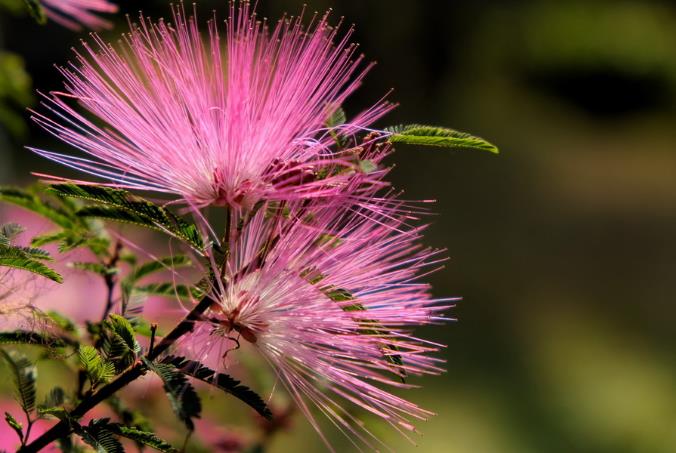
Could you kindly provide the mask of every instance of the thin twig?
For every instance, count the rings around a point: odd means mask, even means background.
[[[79,419],[90,410],[113,395],[118,391],[145,374],[147,370],[142,360],[138,360],[134,365],[110,383],[100,388],[97,392],[86,396],[69,414],[70,419]],[[186,317],[145,356],[146,360],[153,361],[173,345],[179,338],[193,330],[195,322],[199,320],[204,312],[214,303],[210,296],[205,296],[191,311]],[[64,419],[55,425],[31,443],[20,448],[18,452],[23,453],[35,453],[46,447],[52,442],[69,435],[71,431],[69,419]]]

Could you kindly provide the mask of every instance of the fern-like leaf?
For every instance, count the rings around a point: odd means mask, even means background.
[[[45,253],[48,258],[49,255],[38,249],[28,249],[20,247],[8,246],[0,246],[0,266],[10,267],[27,271],[42,276],[61,284],[63,280],[60,274],[43,264],[38,259],[45,259]]]
[[[96,217],[105,219],[130,223],[164,232],[191,245],[196,250],[203,254],[204,244],[202,238],[196,226],[176,216],[168,210],[153,203],[123,190],[100,186],[69,184],[57,184],[51,186],[51,190],[63,196],[74,197],[105,205],[100,205],[85,207],[78,211],[78,215],[82,217]]]
[[[4,332],[0,332],[0,344],[20,344],[46,346],[56,348],[65,347],[67,343],[64,339],[45,334],[31,331],[17,330],[18,331]]]
[[[201,291],[197,289],[193,290],[187,286],[170,282],[165,282],[163,283],[154,283],[137,287],[134,290],[135,293],[151,296],[158,296],[183,299],[189,299],[199,297]]]
[[[262,398],[255,392],[227,374],[218,373],[196,361],[189,360],[183,357],[173,356],[167,356],[161,362],[172,365],[182,372],[194,378],[214,386],[239,399],[248,405],[266,419],[271,419],[272,413]]]
[[[115,375],[115,368],[113,364],[105,360],[94,347],[87,345],[81,345],[78,351],[78,356],[81,367],[86,373],[93,388],[97,387],[100,384],[110,381]]]
[[[148,369],[152,371],[160,377],[164,384],[164,389],[170,401],[172,408],[177,416],[186,426],[188,430],[193,431],[195,426],[192,419],[200,417],[202,407],[201,402],[194,388],[188,381],[184,373],[180,371],[173,365],[169,363],[155,363],[144,359],[144,363]]]
[[[447,128],[416,124],[389,127],[385,130],[390,133],[389,141],[393,143],[402,143],[414,145],[434,146],[439,147],[474,149],[488,151],[494,153],[500,152],[497,147],[484,139],[470,134]]]
[[[111,314],[105,323],[105,336],[103,349],[108,360],[115,364],[116,371],[120,372],[129,367],[135,361],[137,356],[141,350],[141,348],[135,337],[134,329],[130,321],[123,317],[115,314]]]
[[[83,441],[92,447],[98,453],[125,453],[120,441],[115,438],[115,433],[111,430],[111,426],[108,418],[91,420],[87,426],[75,424],[74,431],[77,435],[81,437]]]
[[[36,401],[36,391],[37,369],[35,365],[24,355],[16,351],[6,351],[0,348],[0,354],[9,365],[14,381],[17,398],[22,408],[27,415],[35,409]]]
[[[22,189],[4,186],[0,188],[0,201],[11,203],[36,213],[50,220],[57,225],[67,229],[73,228],[76,223],[74,218],[66,211],[57,207],[50,203],[41,199],[38,195],[34,194]]]
[[[123,295],[123,300],[129,300],[137,282],[146,277],[155,273],[187,266],[192,264],[190,258],[184,255],[175,255],[144,263],[134,268],[121,282],[121,287]],[[152,287],[145,294],[152,294]],[[180,291],[187,293],[187,287]],[[162,293],[161,295],[166,295],[166,293]]]
[[[118,424],[110,424],[108,427],[110,431],[118,435],[134,441],[138,444],[152,448],[163,453],[178,453],[178,450],[168,443],[153,433],[128,427]]]

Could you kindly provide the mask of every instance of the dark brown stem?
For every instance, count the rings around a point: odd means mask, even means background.
[[[104,276],[107,292],[106,304],[102,318],[102,321],[106,319],[112,309],[114,302],[114,291],[117,280],[115,269],[120,258],[120,254],[122,247],[122,243],[117,241],[113,254],[109,260],[105,263],[106,273]]]
[[[154,323],[150,326],[151,331],[151,335],[149,349],[149,354],[153,354],[155,343],[158,324]]]
[[[110,383],[100,388],[96,393],[89,395],[76,406],[68,415],[73,419],[78,419],[85,415],[88,411],[115,394],[115,393],[146,373],[147,370],[142,360],[138,360],[134,365]],[[179,338],[193,330],[196,321],[200,319],[202,315],[214,302],[211,297],[207,296],[202,299],[180,323],[150,351],[146,354],[145,359],[149,361],[155,360],[175,343]],[[51,443],[70,434],[71,430],[70,424],[67,419],[59,422],[31,443],[19,449],[18,453],[32,453],[40,451]]]

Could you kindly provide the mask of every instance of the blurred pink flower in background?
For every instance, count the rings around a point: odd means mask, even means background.
[[[118,11],[118,6],[106,0],[40,0],[44,6],[48,18],[64,26],[73,30],[80,30],[83,25],[89,28],[94,29],[110,28],[112,24],[110,22],[100,18],[97,13],[114,13]]]
[[[77,64],[59,69],[67,80],[65,93],[53,92],[44,104],[52,113],[34,113],[34,118],[43,128],[91,157],[85,158],[37,149],[32,150],[52,160],[109,181],[119,187],[175,194],[197,208],[211,204],[250,208],[259,200],[292,200],[336,194],[352,172],[324,170],[337,167],[354,169],[353,154],[332,152],[336,134],[346,138],[363,131],[393,107],[382,100],[349,121],[327,128],[327,120],[360,84],[370,65],[363,67],[356,45],[349,43],[352,29],[340,36],[337,28],[328,24],[328,15],[312,17],[312,26],[303,27],[303,17],[284,17],[271,29],[250,10],[249,2],[232,2],[224,39],[220,37],[215,18],[209,24],[209,39],[202,38],[194,17],[186,17],[181,6],[174,8],[173,24],[161,20],[154,24],[143,18],[122,41],[124,49],[119,52],[95,36],[95,49],[85,44],[85,53],[77,55]],[[98,119],[90,122],[65,101],[74,98]],[[106,126],[97,126],[100,119]]]

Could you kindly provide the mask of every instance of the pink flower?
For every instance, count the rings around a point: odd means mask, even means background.
[[[348,138],[360,133],[392,107],[382,101],[345,124],[327,128],[327,120],[361,82],[370,65],[362,67],[363,57],[356,54],[357,46],[349,43],[352,29],[339,36],[338,27],[329,26],[327,15],[313,17],[308,28],[303,27],[303,18],[284,17],[272,27],[252,13],[248,2],[232,2],[223,38],[214,18],[209,24],[209,39],[203,39],[194,16],[187,17],[180,6],[173,9],[173,25],[161,20],[154,24],[143,18],[124,38],[121,51],[95,37],[95,48],[85,44],[85,55],[77,54],[77,63],[60,69],[67,81],[65,92],[53,93],[45,104],[53,115],[35,114],[34,119],[48,131],[89,156],[79,157],[34,149],[40,155],[111,182],[114,186],[175,194],[193,206],[222,205],[250,208],[259,200],[294,200],[334,195],[350,177],[349,172],[325,171],[337,167],[353,168],[354,163],[344,155],[332,151],[336,136]],[[98,120],[88,120],[65,101],[73,97]]]
[[[442,313],[453,299],[432,299],[428,286],[415,280],[439,262],[438,251],[422,248],[417,244],[423,227],[407,226],[410,212],[405,203],[388,196],[379,199],[371,192],[369,205],[353,205],[346,194],[342,199],[267,205],[248,219],[233,218],[226,265],[214,271],[224,275],[223,281],[216,283],[211,297],[216,301],[194,332],[196,336],[185,338],[181,344],[200,360],[213,364],[214,360],[225,366],[247,347],[253,347],[271,364],[302,412],[319,431],[309,407],[312,403],[355,443],[373,448],[374,438],[367,428],[343,406],[350,403],[381,417],[401,433],[414,430],[412,420],[427,418],[431,413],[392,393],[386,387],[404,389],[414,387],[402,381],[406,375],[440,374],[439,360],[428,355],[442,346],[415,337],[410,330],[416,326],[445,321]],[[240,233],[233,229],[241,221],[246,224]]]
[[[116,5],[106,0],[42,0],[48,18],[64,26],[73,30],[81,30],[81,24],[92,29],[110,28],[111,23],[98,17],[95,13],[115,13],[119,9]]]

